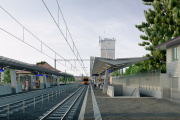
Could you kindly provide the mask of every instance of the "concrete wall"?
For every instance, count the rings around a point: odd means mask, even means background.
[[[158,98],[162,98],[162,92],[158,90],[159,91],[153,90],[155,91],[151,90],[145,89],[140,89],[140,94],[143,94],[149,96]]]
[[[1,84],[0,87],[0,95],[12,94],[12,92],[11,83],[4,83],[6,84]],[[18,92],[22,92],[22,88],[21,84],[16,85],[18,86]]]
[[[50,87],[50,83],[47,83],[46,89],[47,88],[49,88]]]
[[[131,96],[140,97],[139,88],[138,87],[130,86],[123,86],[123,96]]]
[[[11,94],[12,92],[11,85],[0,85],[0,95]]]
[[[123,94],[123,85],[117,85],[113,84],[112,86],[114,86],[114,96],[122,96]]]
[[[114,97],[114,86],[112,86],[108,85],[107,93],[110,97]]]
[[[44,89],[44,83],[40,83],[40,89]]]
[[[20,84],[18,84],[18,92],[22,92],[22,85]]]

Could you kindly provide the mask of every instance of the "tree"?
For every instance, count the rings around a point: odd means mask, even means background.
[[[146,22],[142,22],[142,24],[140,25],[135,25],[135,27],[139,29],[139,30],[145,34],[139,36],[143,41],[144,42],[138,44],[141,46],[145,46],[145,49],[149,51],[151,51],[151,53],[146,55],[148,57],[150,57],[151,58],[144,63],[144,64],[147,70],[157,69],[161,69],[162,72],[166,72],[166,51],[164,50],[154,50],[153,48],[156,46],[169,40],[180,35],[180,1],[178,0],[141,0],[143,1],[145,5],[150,5],[153,7],[153,11],[152,9],[148,9],[148,11],[145,10],[144,13],[146,20]]]
[[[142,62],[137,63],[133,65],[131,65],[127,68],[126,69],[124,75],[133,74],[139,73],[140,72],[147,71],[146,67],[144,65],[146,61],[142,61]]]
[[[7,68],[4,72],[4,76],[3,81],[7,83],[11,83],[11,81],[10,70],[8,69]]]
[[[112,76],[119,76],[119,71],[114,71],[116,72],[113,72]]]

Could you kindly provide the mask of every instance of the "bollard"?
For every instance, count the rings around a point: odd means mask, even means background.
[[[9,120],[9,103],[7,106],[7,120]]]
[[[25,114],[25,101],[23,101],[23,114]]]
[[[43,94],[42,96],[42,107],[43,105]]]
[[[34,98],[34,112],[35,110],[35,96]]]
[[[48,104],[49,102],[49,92],[48,94]]]

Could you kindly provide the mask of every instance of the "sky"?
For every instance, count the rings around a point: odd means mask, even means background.
[[[90,59],[90,56],[100,57],[99,35],[102,38],[116,38],[115,53],[115,58],[122,58],[141,57],[148,53],[143,47],[137,44],[142,42],[139,36],[143,33],[138,30],[135,26],[141,24],[141,22],[146,21],[144,15],[144,10],[148,10],[149,6],[145,6],[141,0],[58,0],[60,7],[71,35],[79,53],[82,59]],[[66,27],[62,17],[60,11],[58,16],[58,6],[56,0],[44,0],[54,19],[59,25],[60,31],[58,28],[42,1],[43,0],[0,0],[0,5],[0,56],[2,56],[32,64],[36,64],[37,62],[44,61],[48,62],[52,66],[54,67],[54,59],[63,59],[59,56],[61,56],[66,59],[74,59],[78,52],[75,50],[75,56],[70,49],[73,48],[73,43],[71,39],[69,34],[67,34],[67,40],[69,44],[72,48],[69,47],[66,41],[62,35],[66,36]],[[64,72],[65,71],[74,75],[80,75],[82,74],[86,75],[81,66],[78,62],[71,61],[71,64],[60,61],[56,63],[56,68]],[[90,61],[84,61],[84,62],[88,75],[90,70]],[[8,11],[19,23],[10,17],[4,10]],[[7,31],[18,38],[13,37],[2,30],[3,29]],[[71,65],[77,67],[78,71],[73,68],[73,66],[71,70]],[[37,40],[41,40],[44,44],[42,44]],[[53,50],[51,50],[44,45],[45,44]],[[34,47],[33,48],[26,44],[27,43]],[[29,31],[34,34],[32,35],[28,32]],[[57,53],[55,57],[54,51]],[[48,57],[42,53],[46,54],[50,57]],[[25,30],[23,26],[26,28]]]

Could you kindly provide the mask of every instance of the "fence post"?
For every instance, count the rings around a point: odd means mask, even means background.
[[[52,102],[53,100],[53,90],[52,92]]]
[[[9,120],[9,103],[7,106],[7,120]]]
[[[42,96],[42,107],[43,105],[43,94]]]
[[[23,114],[25,114],[25,101],[23,101]]]
[[[48,94],[48,104],[49,102],[49,92]]]
[[[34,112],[35,110],[35,96],[34,98]]]

